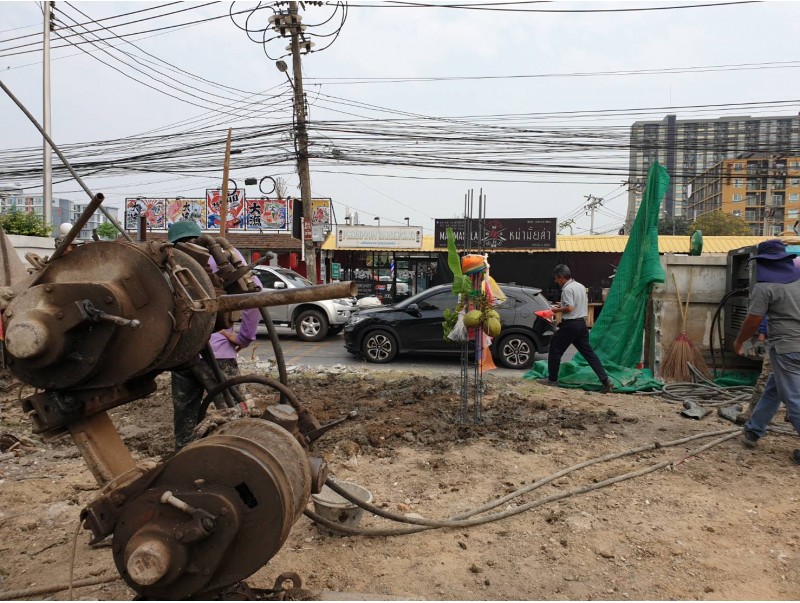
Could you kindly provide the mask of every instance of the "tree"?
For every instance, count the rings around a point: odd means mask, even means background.
[[[117,228],[109,222],[102,222],[96,229],[97,235],[102,239],[115,239],[118,234]]]
[[[665,215],[658,221],[658,235],[684,235],[688,234],[689,222],[685,217],[674,217]]]
[[[51,236],[52,232],[52,226],[45,223],[42,217],[34,213],[21,211],[16,209],[13,209],[8,212],[0,215],[0,225],[7,234],[23,235],[45,237]]]
[[[717,210],[698,217],[695,221],[689,228],[689,235],[693,234],[696,230],[700,230],[706,236],[751,236],[752,232],[749,225],[746,221],[739,217],[726,213],[721,210]]]

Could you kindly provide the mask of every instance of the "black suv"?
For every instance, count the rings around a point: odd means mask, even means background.
[[[457,301],[450,285],[439,285],[393,305],[361,309],[354,314],[344,328],[345,346],[348,352],[362,355],[368,362],[389,363],[398,353],[411,352],[454,354],[460,353],[460,344],[444,339],[442,326],[444,309],[455,309]],[[550,310],[550,304],[537,288],[502,284],[501,288],[507,297],[506,301],[495,307],[501,317],[502,329],[500,335],[493,340],[492,347],[493,357],[498,364],[513,369],[527,369],[533,364],[535,352],[547,353],[553,332],[552,324],[534,315],[535,311]]]

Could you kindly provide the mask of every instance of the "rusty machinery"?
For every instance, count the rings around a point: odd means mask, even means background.
[[[328,473],[323,460],[310,456],[309,443],[324,430],[283,383],[276,386],[293,404],[274,405],[260,418],[235,421],[192,443],[159,464],[135,462],[106,411],[155,392],[157,374],[195,361],[215,330],[230,326],[238,310],[355,295],[355,286],[349,282],[282,291],[257,291],[248,269],[224,238],[202,235],[195,244],[121,241],[72,245],[72,241],[95,210],[101,207],[103,196],[90,194],[92,202],[49,259],[36,260],[29,275],[3,232],[0,236],[0,306],[5,334],[4,361],[13,375],[40,391],[22,401],[36,432],[46,439],[70,435],[101,488],[101,495],[82,510],[82,519],[97,541],[113,534],[112,549],[116,568],[130,587],[145,599],[173,599],[219,595],[259,569],[280,549],[312,493],[320,490]],[[41,131],[85,190],[90,193],[53,142]],[[209,256],[214,258],[219,269],[214,274],[208,267]]]

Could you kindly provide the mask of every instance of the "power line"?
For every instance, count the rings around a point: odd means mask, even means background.
[[[725,2],[668,6],[597,9],[542,9],[536,8],[530,9],[501,7],[500,4],[527,4],[529,2],[464,4],[433,4],[389,0],[381,4],[349,4],[350,8],[427,8],[473,10],[496,12],[535,13],[611,13],[660,11],[720,7],[758,3],[762,0],[740,0]]]
[[[208,22],[229,17],[227,14],[165,26],[157,28],[128,33],[123,35],[130,37],[134,36],[161,31],[169,30],[186,26]],[[38,43],[23,44],[25,45],[4,49],[0,49],[0,57],[5,57],[34,53],[42,50],[38,47]],[[139,22],[157,18],[175,13],[167,13],[167,14],[110,26],[108,27],[120,27]],[[217,2],[211,2],[206,4],[193,6],[176,12],[182,12],[188,10],[196,10]],[[68,44],[64,44],[52,47],[53,49],[64,48],[69,45],[78,46],[89,42],[84,41]],[[37,48],[10,53],[5,51],[32,46],[37,44]],[[268,7],[266,5],[256,9],[257,11]],[[241,11],[233,14],[238,14],[251,11]],[[87,33],[93,33],[98,30],[93,30]]]
[[[605,71],[496,75],[396,77],[376,77],[372,78],[364,77],[331,77],[309,78],[309,82],[315,84],[336,85],[377,84],[404,83],[452,82],[461,81],[502,80],[581,77],[625,76],[697,73],[758,70],[767,69],[792,69],[800,67],[800,61],[775,61],[755,63],[722,64],[716,65]]]
[[[180,2],[170,2],[170,3],[154,6],[139,10],[99,19],[99,21],[104,21],[111,20],[143,12],[146,12],[170,6],[176,4],[180,4]],[[37,32],[37,33],[20,36],[13,38],[8,38],[4,40],[0,40],[0,45],[11,41],[33,37],[37,37],[41,34]],[[80,24],[81,25],[87,25],[89,22]],[[32,27],[31,25],[26,27]]]

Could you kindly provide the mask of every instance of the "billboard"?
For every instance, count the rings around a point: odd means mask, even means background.
[[[282,230],[288,228],[288,214],[287,201],[284,199],[276,199],[262,198],[260,199],[247,199],[245,202],[245,212],[244,216],[245,226],[246,230],[262,230],[266,229],[275,230],[275,229]]]
[[[241,188],[228,193],[226,229],[236,230],[244,228],[245,191]],[[222,196],[222,191],[218,189],[207,189],[206,194],[207,211],[206,226],[207,229],[219,229],[221,220],[220,215],[220,208]]]
[[[554,249],[556,245],[557,218],[503,218],[501,219],[485,219],[482,230],[482,241],[480,236],[481,232],[479,220],[473,219],[471,223],[471,247],[489,250],[498,249]],[[465,219],[435,219],[435,225],[434,248],[447,248],[446,228],[453,228],[457,246],[461,248],[465,247]]]
[[[220,224],[220,211],[221,191],[217,189],[207,189],[205,197],[189,198],[178,197],[170,198],[152,198],[138,197],[125,199],[125,211],[124,226],[126,230],[133,231],[137,230],[140,216],[146,216],[148,230],[166,230],[175,222],[188,220],[196,222],[204,231],[218,231]],[[226,229],[233,231],[285,231],[291,228],[292,215],[290,202],[285,199],[269,198],[260,198],[248,199],[244,190],[237,190],[228,194],[228,205]],[[330,199],[314,200],[314,214],[320,222],[318,226],[329,233],[331,212]]]
[[[137,230],[139,219],[142,215],[146,217],[148,229],[165,229],[165,209],[166,199],[153,199],[141,198],[126,199],[125,214],[125,226],[126,230]]]
[[[336,233],[336,248],[384,248],[421,249],[423,236],[421,227],[359,226],[337,226]]]
[[[183,198],[177,198],[175,199],[166,199],[166,228],[179,221],[194,221],[199,225],[201,229],[205,228],[206,220],[206,200],[202,198],[189,199]]]

